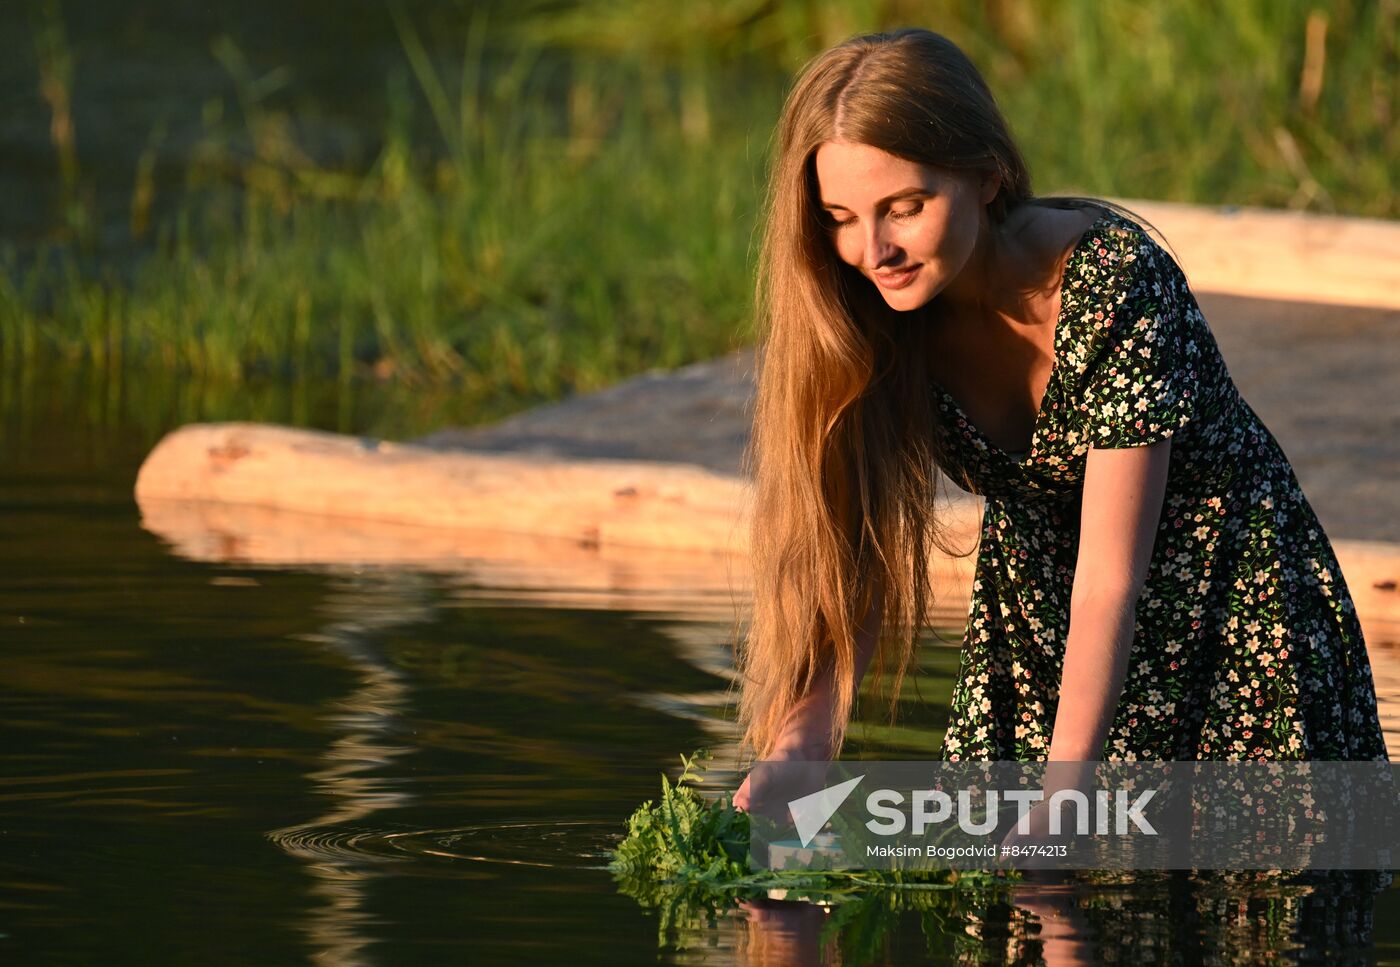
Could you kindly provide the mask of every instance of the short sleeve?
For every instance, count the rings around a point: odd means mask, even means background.
[[[1194,419],[1199,395],[1199,344],[1193,337],[1188,315],[1193,305],[1183,273],[1172,258],[1144,233],[1136,232],[1135,250],[1123,265],[1125,295],[1106,314],[1105,326],[1091,353],[1093,360],[1084,393],[1088,445],[1105,450],[1149,445],[1171,437]]]

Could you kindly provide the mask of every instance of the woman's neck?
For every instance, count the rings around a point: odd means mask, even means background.
[[[1071,211],[1027,202],[1012,211],[1001,224],[992,224],[983,212],[983,224],[967,267],[930,305],[939,324],[958,330],[985,330],[988,326],[1033,325],[1043,320],[1044,308],[1053,300],[1066,247],[1083,231],[1078,224],[1083,214],[1067,217]],[[1059,217],[1050,213],[1063,212]]]

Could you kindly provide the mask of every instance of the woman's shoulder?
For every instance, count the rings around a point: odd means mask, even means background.
[[[1116,248],[1123,258],[1138,270],[1148,269],[1160,271],[1179,268],[1176,258],[1164,243],[1166,239],[1157,228],[1137,214],[1118,207],[1104,207],[1094,224],[1097,233]]]
[[[1101,283],[1124,272],[1131,273],[1139,267],[1133,264],[1142,256],[1153,254],[1145,247],[1152,242],[1143,225],[1130,215],[1114,207],[1087,202],[1071,205],[1050,201],[1046,204],[1028,203],[1016,212],[1016,220],[1008,224],[1009,231],[1028,255],[1028,261],[1033,265],[1032,278],[1051,284],[1061,281],[1068,284],[1081,275],[1089,276],[1084,281]]]
[[[1053,262],[1056,256],[1063,257],[1070,254],[1075,242],[1101,218],[1104,209],[1086,205],[1072,206],[1056,203],[1055,199],[1032,199],[1015,209],[1008,215],[1005,227],[1006,233],[1025,249]]]
[[[1069,197],[1052,196],[1032,199],[1019,206],[1008,218],[1008,230],[1027,245],[1047,253],[1058,254],[1065,260],[1072,256],[1078,246],[1096,242],[1112,242],[1113,248],[1129,253],[1149,252],[1161,248],[1151,234],[1155,227],[1130,210],[1106,200],[1075,196]]]
[[[1117,206],[1102,206],[1080,240],[1076,252],[1078,262],[1067,275],[1067,283],[1076,282],[1075,288],[1090,287],[1111,290],[1121,299],[1131,291],[1154,290],[1159,294],[1163,288],[1180,291],[1189,289],[1185,274],[1174,255],[1163,241],[1159,241],[1160,231],[1135,213]]]
[[[1172,255],[1153,236],[1146,225],[1131,213],[1112,207],[1103,207],[1084,234],[1067,264],[1062,289],[1061,308],[1078,366],[1083,369],[1115,339],[1130,338],[1131,331],[1144,327],[1143,319],[1161,315],[1175,317],[1178,310],[1192,303],[1187,279]]]

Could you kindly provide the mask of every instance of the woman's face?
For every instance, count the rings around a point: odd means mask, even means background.
[[[970,262],[982,230],[984,206],[995,196],[998,182],[904,160],[872,146],[842,141],[822,143],[814,157],[823,215],[837,255],[873,282],[890,307],[904,312],[921,307],[951,287],[950,295],[961,296],[960,286],[953,285]]]

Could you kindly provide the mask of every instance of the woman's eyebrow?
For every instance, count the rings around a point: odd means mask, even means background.
[[[877,208],[891,202],[914,196],[925,196],[931,193],[928,188],[921,187],[910,187],[898,191],[884,197],[876,202]],[[823,201],[821,204],[824,209],[839,209],[845,211],[850,211],[844,206],[836,203]]]

